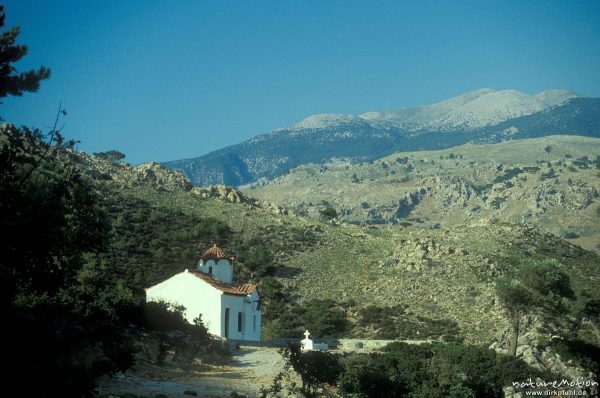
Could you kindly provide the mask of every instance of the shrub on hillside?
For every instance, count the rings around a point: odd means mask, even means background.
[[[263,328],[265,338],[288,337],[300,337],[306,328],[309,330],[312,338],[334,337],[339,338],[344,336],[349,328],[349,324],[345,310],[346,304],[342,303],[338,303],[332,300],[321,300],[315,299],[299,304],[292,304],[288,303],[282,298],[271,303]]]
[[[456,343],[411,345],[403,343],[393,343],[384,348],[381,353],[369,354],[354,354],[341,358],[342,372],[339,379],[340,386],[349,397],[399,397],[403,396],[422,397],[503,397],[503,388],[516,380],[546,376],[531,368],[521,360],[496,353],[492,350]]]
[[[163,332],[164,333],[176,331],[184,332],[193,336],[200,341],[207,341],[211,338],[206,327],[203,323],[200,315],[195,319],[192,325],[185,319],[184,314],[185,307],[181,306],[174,306],[161,301],[159,302],[151,302],[143,303],[140,308],[140,313],[137,320],[139,325],[145,329],[151,331]]]
[[[331,220],[337,217],[337,212],[334,208],[330,207],[326,207],[326,208],[320,211],[321,216],[326,219],[329,220]]]
[[[446,341],[456,341],[460,340],[458,326],[456,322],[446,319],[432,319],[422,316],[418,316],[409,318],[405,313],[405,307],[401,305],[386,307],[380,307],[372,305],[363,308],[359,310],[359,317],[358,324],[363,327],[370,329],[376,338],[391,339],[400,339],[431,338]]]
[[[335,385],[336,382],[341,372],[341,367],[338,361],[337,355],[327,352],[313,351],[301,352],[299,345],[291,345],[282,351],[282,354],[296,372],[300,375],[302,382],[302,390],[311,395],[319,384],[324,384]]]
[[[410,391],[399,378],[394,375],[394,369],[385,364],[383,360],[384,356],[380,354],[359,354],[357,355],[351,355],[341,360],[342,370],[339,381],[341,389],[350,397],[378,398],[381,397],[398,397],[403,396]]]
[[[261,243],[255,246],[250,249],[248,254],[244,258],[244,265],[249,269],[260,277],[273,274],[275,269],[273,256],[267,246]]]

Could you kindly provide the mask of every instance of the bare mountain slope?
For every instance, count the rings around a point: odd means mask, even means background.
[[[551,106],[537,98],[515,90],[496,91],[491,89],[482,89],[430,105],[385,112],[371,112],[360,116],[368,120],[381,123],[386,122],[414,131],[430,130],[451,131],[460,128],[473,129],[493,125],[505,120],[538,112]]]
[[[253,184],[242,189],[246,194],[264,200],[268,200],[297,212],[318,217],[321,210],[333,206],[341,220],[352,223],[383,224],[411,223],[416,227],[433,228],[454,226],[479,220],[490,221],[525,222],[546,231],[561,235],[589,249],[599,250],[600,238],[600,159],[600,139],[571,136],[553,136],[536,139],[513,141],[491,145],[466,145],[445,150],[398,153],[371,163],[350,164],[346,163],[303,165],[272,181]]]
[[[551,89],[540,92],[534,96],[549,106],[552,106],[560,104],[570,99],[575,98],[585,98],[586,96],[580,94],[570,90],[555,89]]]

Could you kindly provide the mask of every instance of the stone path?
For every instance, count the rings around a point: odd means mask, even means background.
[[[201,365],[193,370],[178,369],[171,366],[160,367],[155,365],[147,366],[136,365],[133,371],[113,377],[104,377],[99,380],[98,387],[98,392],[103,395],[112,395],[116,397],[128,393],[142,396],[153,397],[158,394],[162,394],[170,398],[188,398],[192,395],[184,395],[185,391],[195,391],[197,396],[211,398],[229,398],[234,391],[249,397],[257,397],[261,388],[270,386],[274,377],[283,369],[284,361],[277,348],[267,347],[242,346],[239,350],[234,351],[232,360],[229,364],[221,366],[211,365]],[[370,352],[378,349],[390,342],[386,340],[342,339],[343,347],[332,352]],[[410,340],[405,342],[415,344],[431,342],[427,340]]]

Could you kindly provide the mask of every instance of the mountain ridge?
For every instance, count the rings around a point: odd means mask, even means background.
[[[342,158],[357,162],[376,159],[400,150],[418,150],[444,148],[471,142],[494,142],[513,138],[514,133],[503,131],[510,127],[495,128],[511,120],[521,121],[523,117],[543,114],[552,124],[534,118],[527,121],[533,125],[519,131],[519,138],[528,138],[527,133],[534,136],[557,134],[594,135],[600,133],[600,120],[593,115],[600,107],[597,99],[584,97],[567,90],[546,90],[536,95],[558,105],[549,105],[538,98],[513,90],[495,91],[491,89],[482,89],[430,105],[403,109],[389,113],[369,113],[361,115],[342,115],[330,114],[312,115],[292,125],[198,157],[162,163],[167,167],[180,170],[196,185],[208,185],[223,184],[236,186],[252,182],[262,178],[274,178],[299,165],[312,162],[321,163],[333,158]],[[591,123],[570,123],[576,127],[571,131],[564,131],[561,118],[585,114]]]

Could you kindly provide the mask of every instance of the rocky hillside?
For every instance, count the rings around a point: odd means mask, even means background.
[[[373,160],[400,151],[446,148],[470,142],[498,142],[511,139],[544,136],[555,134],[571,134],[597,136],[600,129],[600,100],[587,98],[565,90],[549,90],[532,97],[514,90],[497,91],[484,89],[430,105],[385,112],[372,112],[361,115],[313,115],[293,125],[211,153],[198,158],[174,161],[164,163],[167,167],[183,171],[195,185],[224,184],[234,186],[255,181],[261,178],[273,178],[300,164],[329,162],[333,159],[342,159],[354,162]]]
[[[552,234],[544,233],[533,227],[499,222],[497,217],[476,217],[462,222],[430,228],[392,226],[384,228],[326,222],[297,214],[267,203],[249,199],[243,194],[227,187],[195,188],[176,183],[165,186],[155,177],[146,173],[139,174],[140,168],[102,163],[103,167],[111,169],[108,177],[100,179],[110,186],[118,183],[121,194],[169,213],[171,220],[161,228],[171,228],[186,218],[197,220],[213,219],[229,228],[231,232],[218,238],[225,251],[239,257],[237,271],[249,278],[254,278],[245,265],[246,249],[263,244],[273,256],[277,278],[289,294],[288,302],[330,298],[342,302],[352,302],[352,313],[369,305],[405,305],[407,319],[435,319],[456,321],[461,335],[469,341],[488,342],[497,340],[507,326],[494,292],[494,280],[512,266],[516,257],[556,258],[570,274],[579,292],[595,295],[597,279],[591,277],[600,271],[598,257]],[[433,163],[465,171],[470,161],[483,162],[488,155],[500,162],[506,151],[492,151],[488,148],[476,157],[473,151],[469,161],[461,149],[437,153]],[[173,272],[190,266],[194,260],[194,249],[182,257],[160,257],[151,259],[146,264]],[[381,166],[396,160],[389,158],[370,165],[364,163],[359,182],[352,183],[350,173],[346,186],[360,186],[369,191],[369,175],[384,170],[391,175],[397,165]],[[472,197],[482,201],[475,182],[468,182],[467,177],[456,176],[456,184],[463,186],[463,190],[445,189],[448,195],[463,195],[467,204]],[[556,145],[549,153],[570,149],[573,162],[583,153],[557,144],[564,138],[552,138],[543,146]],[[313,178],[314,182],[330,173],[351,172],[343,165],[325,166]],[[427,202],[426,196],[443,186],[446,177],[441,176],[439,181],[423,175],[424,179],[438,185],[424,188],[422,202]],[[426,162],[410,158],[409,163],[396,163],[399,168],[414,164],[416,175]],[[447,195],[447,202],[454,203],[448,214],[465,210],[457,199]],[[489,165],[478,173],[505,176],[505,172]],[[585,195],[585,187],[579,179],[573,185],[573,195]],[[172,176],[167,180],[178,181],[178,174],[159,168],[153,174]],[[489,188],[487,203],[501,194],[500,186]],[[524,171],[513,178],[532,177],[534,171]],[[491,204],[480,209],[483,215],[494,208]],[[547,173],[547,165],[539,165],[538,174]],[[590,142],[580,142],[579,150],[586,150]],[[415,226],[420,223],[412,215],[408,217]],[[185,237],[182,241],[165,244],[183,246]],[[329,183],[319,187],[327,192]],[[422,222],[432,224],[421,214]],[[582,169],[572,174],[585,175]],[[388,195],[386,189],[381,189],[382,195]],[[514,181],[517,186],[526,182]],[[340,177],[337,173],[329,181]],[[161,261],[179,263],[161,264]],[[547,205],[545,200],[539,208]]]
[[[258,199],[268,200],[297,213],[319,218],[321,211],[329,207],[336,210],[338,219],[348,223],[411,225],[411,229],[427,229],[448,228],[481,220],[485,222],[498,221],[527,224],[563,237],[590,250],[600,250],[600,191],[599,187],[600,161],[600,139],[570,136],[553,136],[542,138],[484,145],[466,145],[438,151],[400,152],[373,162],[354,164],[341,162],[318,165],[303,165],[272,181],[264,181],[244,187],[243,192]]]
[[[585,340],[586,344],[599,344],[600,261],[598,256],[554,234],[550,234],[532,226],[501,222],[494,218],[479,218],[453,226],[447,225],[430,229],[388,224],[383,227],[339,223],[296,214],[271,204],[251,199],[234,189],[225,187],[195,188],[179,173],[154,164],[135,167],[110,162],[54,146],[43,155],[55,158],[59,170],[77,167],[84,171],[78,178],[86,181],[87,192],[93,192],[94,217],[108,220],[107,228],[100,231],[107,238],[97,252],[87,253],[85,266],[75,281],[74,290],[97,291],[98,305],[103,307],[119,300],[143,300],[143,288],[184,269],[193,267],[198,253],[217,242],[226,253],[236,256],[235,280],[257,282],[264,302],[263,332],[274,334],[289,317],[298,318],[301,311],[312,305],[313,312],[323,312],[314,300],[330,300],[341,309],[348,326],[343,332],[345,336],[368,337],[385,332],[393,338],[431,338],[490,344],[505,338],[509,323],[496,294],[495,285],[500,276],[510,275],[522,259],[550,260],[569,276],[575,297],[566,304],[563,312],[540,320],[541,330],[530,336],[538,346],[555,335]],[[583,141],[579,146],[569,149],[573,168],[596,167],[579,156],[592,144]],[[366,322],[364,314],[374,308],[383,316],[384,325],[394,325],[393,329]],[[449,152],[442,164],[466,170],[458,154]],[[489,149],[470,160],[476,162],[495,155],[499,161],[506,153]],[[561,153],[558,144],[544,143],[543,153]],[[391,172],[390,158],[370,165]],[[505,184],[517,173],[506,168],[502,174]],[[543,169],[546,181],[557,179],[549,170]],[[527,168],[518,172],[520,178],[535,171]],[[402,158],[396,164],[409,167],[408,160]],[[1,148],[6,148],[8,141],[3,139]],[[271,267],[259,267],[266,261]],[[554,173],[561,173],[557,165]]]
[[[557,236],[523,224],[504,223],[495,218],[478,218],[462,224],[429,229],[389,224],[384,227],[338,223],[296,214],[278,206],[250,198],[237,190],[222,186],[195,188],[179,173],[154,164],[135,167],[109,162],[79,153],[67,152],[60,155],[70,158],[92,178],[111,223],[109,248],[101,256],[101,264],[110,264],[110,273],[135,292],[171,274],[193,266],[198,251],[216,241],[228,253],[236,256],[236,279],[258,281],[265,304],[264,332],[273,332],[285,316],[298,316],[292,310],[318,299],[339,302],[350,325],[344,335],[365,338],[386,334],[392,338],[464,339],[466,343],[495,343],[496,348],[505,349],[509,324],[495,291],[496,279],[510,273],[522,259],[553,260],[569,275],[576,298],[569,305],[567,315],[529,318],[521,346],[522,357],[544,358],[550,355],[546,351],[533,355],[553,336],[567,336],[598,345],[600,333],[594,303],[598,302],[600,262],[598,256]],[[255,247],[264,247],[274,266],[274,276],[260,276],[250,264]],[[576,168],[583,164],[582,155],[591,141],[565,147],[557,137],[555,142],[544,142],[544,153],[569,149]],[[490,157],[500,162],[507,151],[493,150],[499,147],[489,147],[473,159],[481,161]],[[364,313],[373,309],[385,315],[381,320],[387,327],[364,323]],[[442,161],[456,165],[461,155],[456,151]],[[386,159],[369,166],[392,172],[382,165]],[[272,306],[275,296],[281,305],[274,313]],[[403,157],[398,164],[409,165]]]

